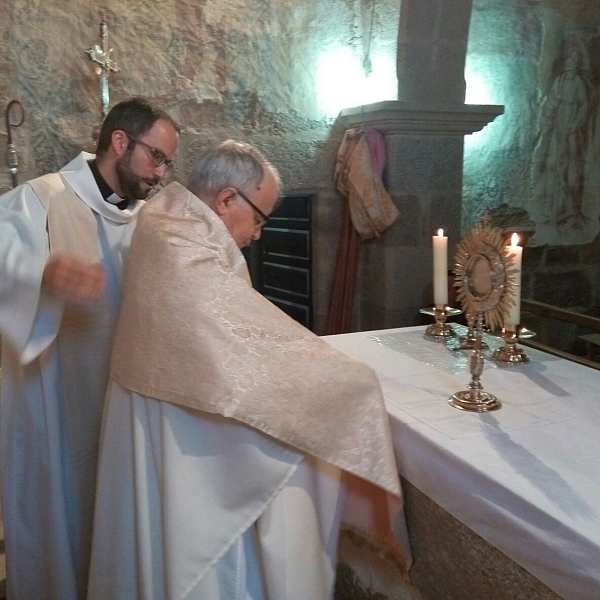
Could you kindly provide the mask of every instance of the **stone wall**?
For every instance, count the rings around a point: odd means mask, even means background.
[[[98,42],[102,8],[106,13],[113,56],[122,70],[111,76],[111,103],[132,95],[143,94],[160,102],[182,124],[183,132],[174,178],[183,182],[195,154],[208,143],[232,137],[248,141],[262,149],[281,171],[285,193],[308,193],[314,196],[313,215],[315,330],[323,330],[337,249],[342,201],[332,185],[332,168],[344,128],[336,118],[340,109],[397,97],[395,63],[400,2],[394,0],[107,0],[99,5],[83,0],[7,0],[0,21],[0,108],[16,97],[24,103],[27,122],[13,133],[20,157],[20,181],[57,169],[83,148],[91,148],[91,132],[101,115],[97,76],[84,51]],[[465,73],[468,103],[506,105],[505,114],[476,134],[465,138],[462,220],[465,229],[483,213],[504,204],[522,211],[536,226],[529,246],[548,249],[543,259],[525,257],[526,295],[561,305],[560,293],[546,284],[543,275],[577,278],[586,294],[565,304],[598,314],[598,239],[600,202],[600,0],[506,0],[474,0]],[[365,261],[375,264],[387,253],[396,254],[402,231],[420,235],[418,206],[411,197],[394,197],[406,218],[389,233],[389,241],[379,241],[363,251]],[[367,279],[360,301],[367,307],[374,297],[378,308],[385,296],[380,285]],[[386,308],[385,326],[409,324],[401,310]],[[9,171],[0,168],[0,192],[10,188]],[[391,163],[386,171],[388,180],[406,176]],[[382,326],[377,314],[372,321],[363,319],[361,328]],[[444,47],[445,33],[439,30],[435,48]],[[0,126],[0,148],[5,146],[6,134]],[[404,272],[384,275],[404,280]],[[568,255],[561,250],[566,244],[575,250]],[[382,80],[391,86],[377,91]],[[552,257],[560,254],[560,266]]]
[[[406,480],[402,478],[402,485],[405,498],[405,511],[414,563],[411,569],[411,579],[424,600],[562,600],[559,596],[523,568],[452,516]]]
[[[395,58],[399,6],[397,0],[143,0],[91,2],[87,0],[10,0],[3,5],[0,23],[0,106],[4,109],[10,99],[20,99],[26,110],[26,123],[12,134],[20,156],[20,181],[58,169],[83,148],[90,148],[92,128],[102,119],[97,77],[85,51],[98,42],[102,8],[106,11],[112,57],[122,70],[111,75],[111,104],[133,95],[145,95],[159,102],[181,123],[183,133],[173,178],[183,182],[197,152],[208,143],[233,138],[247,141],[262,149],[281,171],[285,194],[304,193],[314,195],[315,324],[317,331],[324,325],[337,246],[342,202],[332,185],[333,165],[343,131],[334,121],[339,109],[363,103],[362,93],[373,89],[375,76],[392,82],[391,90],[396,91]],[[9,170],[0,168],[0,192],[10,188]],[[0,145],[4,149],[7,136],[1,126]],[[394,99],[388,95],[371,100]]]
[[[600,205],[600,2],[596,0],[510,0],[500,3],[495,0],[474,0],[466,68],[467,102],[504,104],[505,113],[482,131],[465,139],[463,206],[463,227],[468,227],[485,212],[508,207],[521,216],[513,226],[533,233],[524,254],[524,297],[600,316],[599,254]],[[578,330],[566,335],[563,330],[559,336],[564,349],[577,350],[574,341]]]

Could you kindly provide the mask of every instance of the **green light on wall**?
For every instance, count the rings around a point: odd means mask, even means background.
[[[395,71],[395,56],[384,53],[374,53],[371,59],[371,70],[368,76],[360,60],[354,53],[352,49],[347,47],[340,47],[325,52],[320,57],[317,64],[316,79],[316,91],[319,108],[326,116],[335,117],[344,108],[348,108],[386,100],[397,100],[397,81]]]
[[[471,70],[468,66],[465,70],[465,80],[466,84],[465,103],[468,104],[494,104],[492,91],[486,78],[478,72]]]
[[[465,79],[466,85],[465,104],[481,105],[500,104],[496,87],[493,82],[498,78],[493,78],[488,64],[485,71],[483,67],[476,70],[470,61],[467,61],[467,65],[465,69]],[[496,124],[493,123],[488,125],[481,130],[465,137],[465,153],[469,155],[470,159],[477,160],[477,154],[483,148],[493,143],[497,138],[499,131]]]

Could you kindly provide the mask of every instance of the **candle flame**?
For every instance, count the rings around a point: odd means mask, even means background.
[[[512,234],[511,241],[511,246],[518,246],[519,241],[519,237],[517,233],[516,232]]]
[[[439,237],[443,237],[444,234],[443,229],[439,229],[438,231],[438,235]]]

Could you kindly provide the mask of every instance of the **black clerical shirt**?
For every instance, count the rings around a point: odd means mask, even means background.
[[[116,206],[121,210],[125,210],[130,204],[130,200],[119,197],[112,189],[101,174],[95,160],[91,160],[88,164],[104,200]]]

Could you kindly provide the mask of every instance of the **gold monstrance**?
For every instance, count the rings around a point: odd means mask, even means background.
[[[491,230],[488,219],[484,219],[482,225],[474,229],[463,238],[458,247],[455,259],[455,269],[457,296],[467,314],[475,316],[475,338],[474,347],[470,362],[471,381],[465,390],[457,392],[448,401],[453,407],[463,410],[477,412],[485,412],[500,409],[501,403],[495,396],[484,391],[480,379],[483,369],[482,333],[484,317],[489,328],[501,326],[505,315],[513,302],[515,271],[511,255],[500,234]]]

